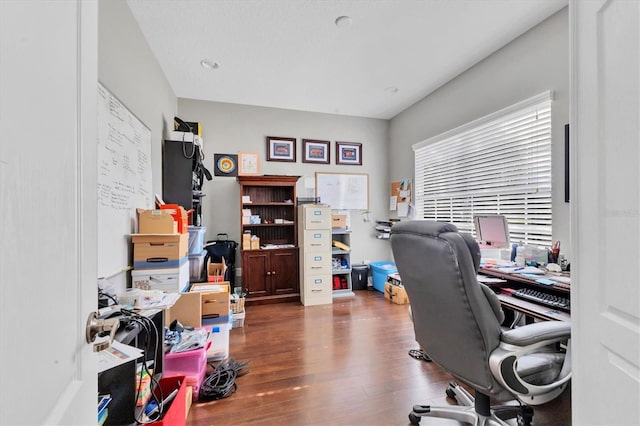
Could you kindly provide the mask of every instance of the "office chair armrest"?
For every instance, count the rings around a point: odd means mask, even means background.
[[[493,375],[501,384],[521,401],[529,405],[539,405],[554,399],[563,391],[571,378],[571,358],[570,354],[571,342],[571,323],[555,321],[547,321],[532,324],[505,331],[501,334],[501,344],[490,354],[489,363]],[[524,357],[543,367],[548,363],[561,362],[555,379],[546,384],[531,384],[519,376],[518,369],[520,360]],[[561,348],[554,348],[557,343],[563,343],[567,353],[563,355]]]
[[[544,321],[504,331],[501,336],[501,341],[505,343],[520,346],[528,346],[543,341],[554,341],[570,338],[571,332],[571,324],[567,322],[553,321]]]

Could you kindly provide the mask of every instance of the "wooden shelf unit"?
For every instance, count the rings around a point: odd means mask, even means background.
[[[283,245],[288,247],[267,249],[256,249],[250,250],[241,245],[242,261],[242,286],[247,295],[246,304],[274,303],[299,300],[298,259],[296,186],[299,176],[265,175],[267,176],[239,176],[237,179],[240,185],[240,213],[241,237],[246,231],[260,238],[260,246],[269,245]],[[252,215],[260,216],[260,223],[243,224],[242,215],[243,209],[250,209]],[[242,197],[249,197],[250,202],[244,202]],[[278,218],[286,223],[275,223]]]

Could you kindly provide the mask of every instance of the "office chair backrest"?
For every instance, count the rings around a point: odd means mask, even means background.
[[[428,221],[402,221],[393,226],[390,239],[396,265],[410,300],[416,340],[431,358],[461,381],[489,394],[500,392],[502,388],[494,379],[489,369],[489,355],[498,345],[501,332],[499,316],[499,303],[491,302],[486,295],[476,277],[480,257],[478,244],[470,237],[459,233],[453,224]]]

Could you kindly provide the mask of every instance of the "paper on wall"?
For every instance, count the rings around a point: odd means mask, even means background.
[[[397,204],[398,212],[398,216],[400,217],[404,217],[408,216],[409,207],[409,203],[405,202],[402,202]]]
[[[389,210],[391,211],[395,211],[397,207],[397,196],[391,196],[390,199],[390,203]]]

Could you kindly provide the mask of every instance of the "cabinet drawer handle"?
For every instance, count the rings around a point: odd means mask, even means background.
[[[268,270],[266,273],[267,276],[270,276],[271,274],[270,270],[269,272]]]
[[[272,275],[276,275],[276,271],[274,271],[273,270]]]

